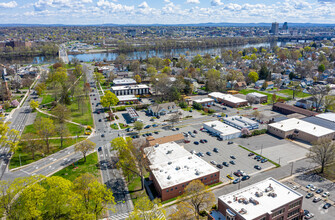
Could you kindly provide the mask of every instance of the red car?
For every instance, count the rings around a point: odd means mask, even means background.
[[[188,140],[184,140],[184,143],[190,143],[190,141]]]
[[[259,108],[253,108],[253,110],[257,110]]]

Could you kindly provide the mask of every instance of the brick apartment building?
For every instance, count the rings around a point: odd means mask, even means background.
[[[169,142],[164,144],[158,144],[154,146],[145,148],[144,151],[150,163],[150,175],[149,179],[152,180],[156,190],[163,201],[182,195],[184,192],[184,188],[192,181],[198,179],[206,185],[210,185],[219,182],[220,175],[218,170],[197,156],[190,153],[181,146],[174,142]]]

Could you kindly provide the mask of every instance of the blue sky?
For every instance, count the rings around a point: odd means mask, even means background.
[[[35,0],[0,0],[0,23],[45,24],[102,24],[106,23],[125,24],[182,24],[193,23],[220,22],[243,23],[276,22],[315,23],[335,23],[335,0],[144,0]]]

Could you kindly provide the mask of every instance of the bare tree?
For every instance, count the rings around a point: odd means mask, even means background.
[[[327,86],[326,87],[318,85],[319,86],[315,86],[308,89],[308,91],[312,96],[314,100],[313,100],[315,105],[316,111],[319,111],[323,103],[324,98],[329,94],[330,88],[331,87]]]
[[[256,97],[254,96],[247,96],[246,98],[250,105],[251,107],[255,102],[256,104]]]
[[[334,162],[335,162],[335,142],[324,140],[320,140],[322,141],[317,142],[309,149],[310,151],[307,155],[307,157],[311,159],[314,162],[320,165],[321,166],[321,170],[320,173],[323,173],[324,171],[325,166],[326,166]]]
[[[168,122],[169,120],[172,125],[173,128],[174,126],[174,124],[179,122],[179,117],[180,117],[178,112],[173,114],[169,117]]]

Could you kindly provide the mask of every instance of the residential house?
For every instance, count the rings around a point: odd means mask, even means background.
[[[313,85],[314,80],[312,78],[308,77],[306,78],[305,78],[301,81],[304,82],[305,82],[307,86],[309,86]]]
[[[236,90],[241,90],[246,88],[247,86],[246,82],[244,81],[240,81],[242,82],[236,82],[233,88]]]
[[[164,103],[160,104],[152,105],[148,107],[148,112],[152,115],[157,116],[164,115],[172,113],[174,113],[178,112],[179,108],[174,102],[170,102],[168,103]]]

